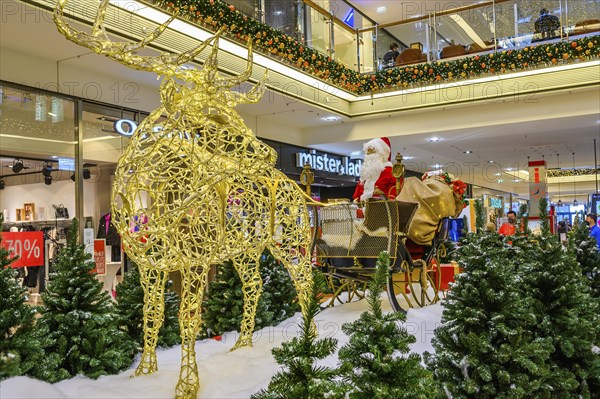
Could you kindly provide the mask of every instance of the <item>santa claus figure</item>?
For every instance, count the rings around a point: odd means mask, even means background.
[[[393,199],[396,194],[395,186],[397,180],[392,176],[391,148],[389,139],[385,137],[381,137],[370,141],[364,144],[363,148],[365,155],[361,168],[359,183],[352,198],[356,201],[365,201],[371,198],[378,199]]]

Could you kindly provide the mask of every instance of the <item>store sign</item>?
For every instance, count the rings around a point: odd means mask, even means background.
[[[529,216],[535,217],[539,216],[539,200],[547,196],[546,164],[545,159],[540,161],[531,161],[528,163],[529,171],[529,185],[530,205]]]
[[[106,243],[105,239],[94,239],[94,255],[95,267],[91,272],[100,275],[106,275]]]
[[[115,122],[113,127],[116,132],[124,136],[129,137],[133,135],[138,126],[136,122],[126,119],[122,119]]]
[[[317,171],[321,171],[356,177],[360,177],[360,169],[362,164],[362,160],[356,160],[354,161],[345,156],[341,157],[324,153],[320,153],[315,150],[311,150],[307,152],[296,153],[296,167],[302,167],[306,164],[310,164],[311,168]]]
[[[489,207],[492,208],[498,208],[498,209],[502,208],[502,200],[501,198],[491,197],[489,199]]]
[[[43,252],[44,239],[43,232],[39,231],[34,232],[6,232],[0,233],[2,247],[6,249],[9,253],[9,259],[19,257],[11,265],[13,268],[42,266],[44,265],[44,250]]]

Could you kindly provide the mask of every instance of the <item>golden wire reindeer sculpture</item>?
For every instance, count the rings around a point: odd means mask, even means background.
[[[112,196],[113,222],[122,236],[126,253],[139,267],[144,294],[144,347],[141,361],[135,374],[148,374],[157,370],[156,348],[158,333],[164,319],[164,289],[169,271],[179,271],[182,279],[182,292],[179,318],[182,340],[182,361],[175,395],[179,398],[196,398],[199,386],[195,349],[195,341],[201,322],[201,305],[210,266],[231,259],[242,281],[245,302],[240,336],[233,348],[251,345],[255,313],[262,286],[258,268],[260,255],[266,248],[289,269],[304,312],[312,279],[309,249],[311,237],[306,195],[296,184],[275,168],[276,152],[256,138],[233,109],[236,104],[257,102],[263,94],[265,77],[246,94],[231,90],[251,76],[253,62],[251,40],[248,45],[248,64],[245,72],[233,78],[219,76],[217,65],[218,39],[221,32],[193,49],[181,54],[163,53],[157,56],[142,56],[135,53],[157,38],[167,27],[174,16],[137,43],[111,41],[103,27],[108,0],[102,0],[90,35],[69,26],[64,16],[65,0],[59,0],[53,16],[58,29],[68,39],[134,69],[154,72],[163,78],[160,90],[162,105],[151,113],[139,126],[118,162]],[[197,57],[210,44],[213,48],[201,69],[182,66]]]

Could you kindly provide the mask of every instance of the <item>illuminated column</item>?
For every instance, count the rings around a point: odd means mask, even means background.
[[[529,217],[539,217],[539,200],[542,198],[547,196],[546,164],[545,160],[539,161],[531,161],[528,163],[529,169],[529,183],[530,205]]]

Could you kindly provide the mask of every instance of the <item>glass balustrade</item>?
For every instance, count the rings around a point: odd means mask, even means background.
[[[357,44],[357,37],[355,31],[350,28],[340,25],[334,24],[333,27],[334,41],[333,45],[334,50],[333,57],[336,61],[343,64],[347,67],[353,69],[358,69]]]
[[[566,35],[575,37],[584,35],[597,34],[600,32],[600,0],[567,0],[563,2],[564,27]]]
[[[306,20],[305,27],[305,36],[306,44],[313,49],[327,55],[331,55],[332,53],[330,29],[331,20],[330,16],[322,14],[319,10],[307,5],[305,9]]]
[[[348,68],[367,73],[390,67],[440,60],[450,60],[470,54],[517,49],[543,42],[553,42],[596,33],[600,32],[600,0],[496,0],[477,3],[456,3],[456,8],[437,9],[425,15],[413,15],[408,19],[385,25],[383,30],[346,3],[329,0],[230,0],[236,9],[293,37],[317,51],[330,56]],[[392,43],[398,43],[399,58],[384,65],[383,58]]]
[[[368,73],[372,72],[376,69],[378,64],[374,58],[375,52],[375,45],[376,41],[373,39],[375,38],[372,30],[357,33],[358,47],[358,60],[360,67],[359,71]]]

